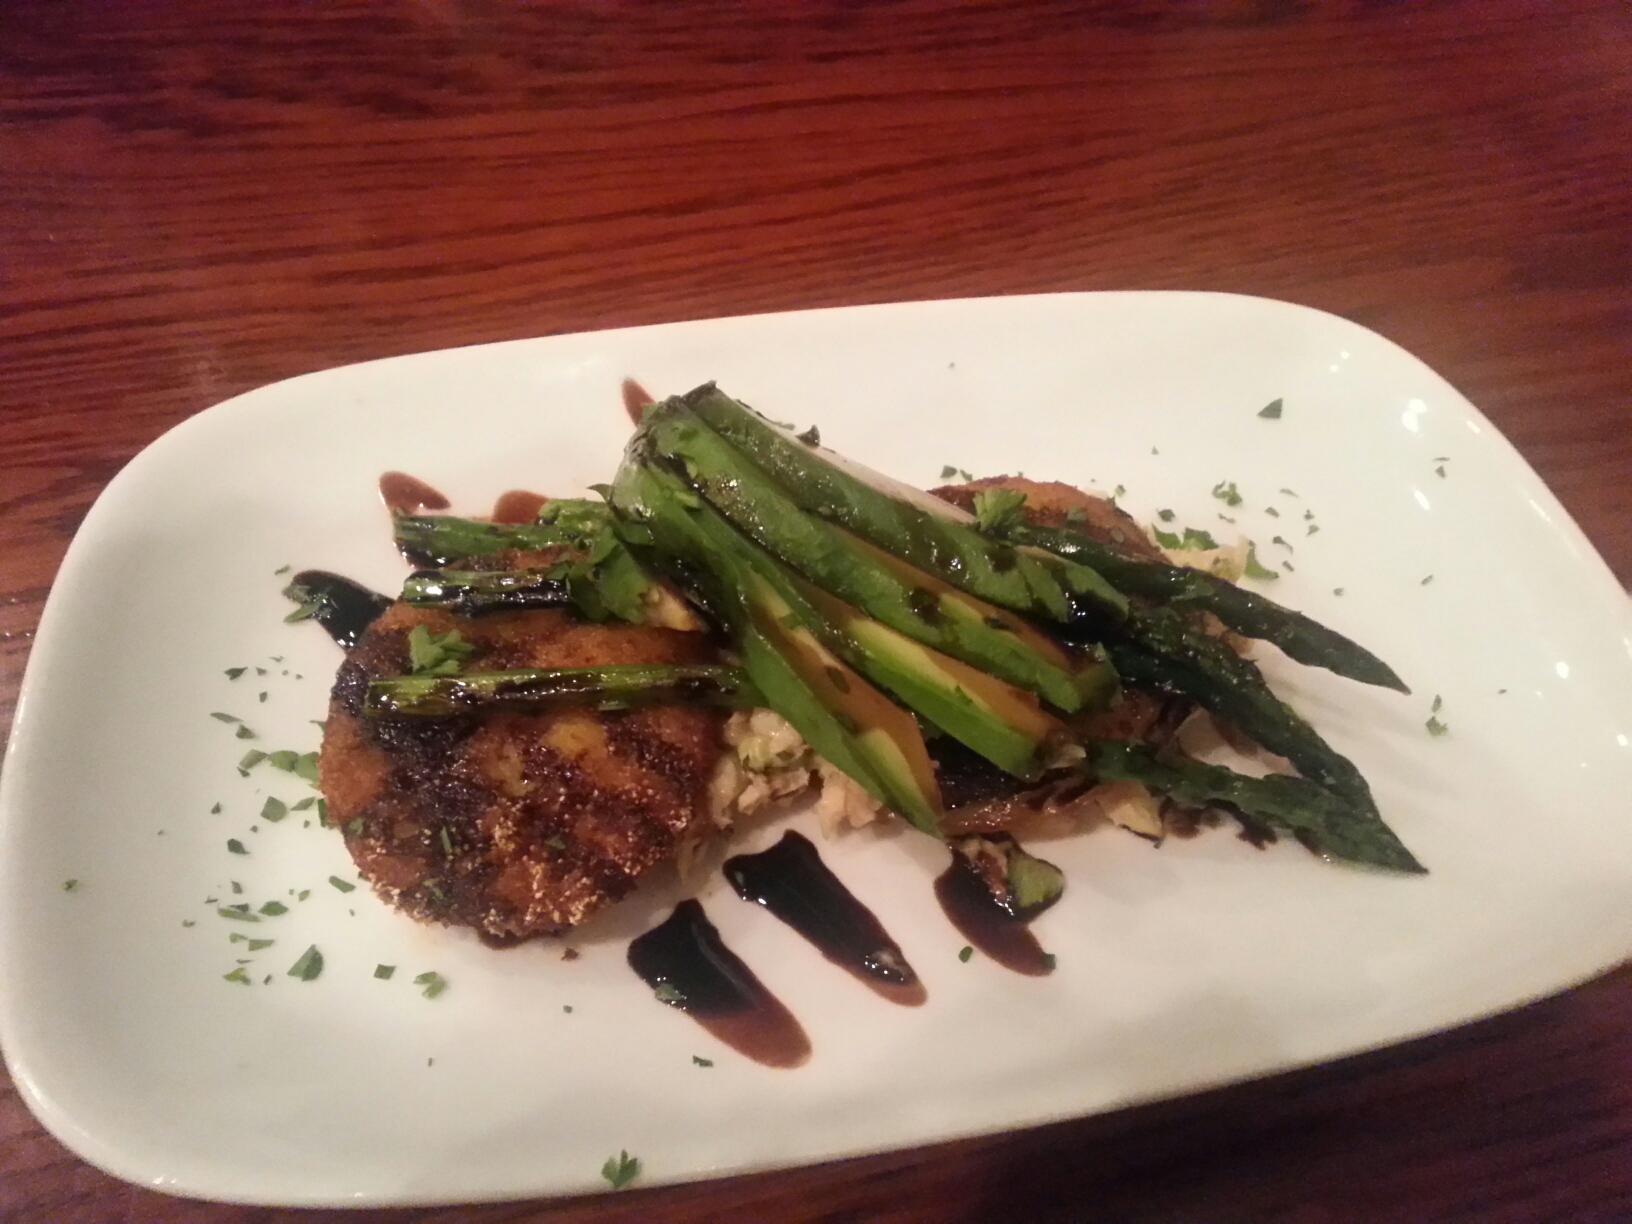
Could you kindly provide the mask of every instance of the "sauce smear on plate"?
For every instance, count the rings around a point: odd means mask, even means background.
[[[427,483],[403,472],[387,471],[380,476],[378,485],[381,498],[392,514],[409,515],[422,510],[445,510],[451,505],[445,496]]]
[[[847,889],[822,860],[815,846],[806,838],[790,830],[777,845],[758,854],[736,856],[724,862],[723,872],[741,898],[760,904],[815,946],[827,960],[846,970],[889,1001],[908,1006],[919,1006],[927,997],[925,989],[902,952],[873,913]]]
[[[935,881],[935,894],[949,920],[971,945],[996,962],[1013,971],[1028,976],[1044,976],[1054,971],[1054,958],[1045,952],[1026,924],[1042,910],[1017,911],[998,899],[965,855],[954,852],[949,866]]]
[[[715,1037],[756,1062],[775,1068],[795,1068],[809,1059],[811,1048],[807,1035],[793,1014],[763,985],[748,966],[727,948],[697,900],[681,902],[666,921],[634,940],[628,950],[628,965],[655,991],[659,1000],[688,1014]]]

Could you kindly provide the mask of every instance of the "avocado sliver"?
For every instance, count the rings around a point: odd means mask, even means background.
[[[937,728],[1012,775],[1032,781],[1042,772],[1055,748],[1071,738],[1068,727],[1043,709],[1035,696],[910,639],[797,578],[798,590],[821,620],[849,642],[849,660],[873,682],[887,690]]]
[[[945,584],[893,557],[890,565],[881,564],[876,548],[803,509],[739,451],[700,420],[668,402],[647,414],[641,429],[645,440],[659,455],[684,467],[692,487],[737,529],[816,585],[901,633],[1007,681],[1037,693],[1062,710],[1076,713],[1088,703],[1081,683],[1055,646],[1043,655],[1020,634],[994,626],[967,606],[944,599]],[[973,598],[957,591],[963,602]]]

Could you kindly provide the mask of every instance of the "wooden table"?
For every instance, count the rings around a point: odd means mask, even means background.
[[[584,4],[525,11],[506,5],[323,6],[8,4],[0,22],[0,718],[8,722],[33,629],[64,547],[97,491],[140,448],[185,416],[255,385],[345,362],[460,344],[662,320],[898,299],[1076,289],[1201,288],[1267,295],[1332,310],[1381,331],[1431,363],[1492,417],[1554,488],[1624,581],[1632,575],[1632,17],[1623,1],[1309,4],[1242,0],[1207,4],[780,6]],[[1198,1219],[1632,1219],[1632,974],[1625,969],[1573,993],[1462,1031],[1341,1064],[1181,1102],[999,1138],[766,1176],[562,1204],[423,1213],[439,1220]],[[8,1085],[0,1099],[0,1218],[26,1220],[266,1219],[130,1189],[84,1166],[39,1130]]]

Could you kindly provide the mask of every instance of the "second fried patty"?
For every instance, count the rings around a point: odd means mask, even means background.
[[[556,609],[467,617],[398,603],[376,621],[340,667],[331,698],[319,771],[330,823],[340,827],[359,870],[381,896],[417,919],[474,927],[488,939],[503,942],[565,931],[631,890],[641,875],[706,826],[705,789],[720,752],[721,712],[703,707],[668,706],[614,713],[572,709],[532,714],[499,713],[435,719],[365,717],[361,708],[369,681],[409,672],[408,634],[418,625],[435,635],[456,630],[473,649],[464,671],[710,661],[713,649],[703,635],[645,627],[591,624]]]

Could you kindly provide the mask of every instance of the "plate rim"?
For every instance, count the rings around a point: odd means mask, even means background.
[[[1218,291],[1172,289],[1079,291],[920,299],[717,316],[487,341],[369,359],[306,371],[246,390],[185,416],[143,447],[101,488],[78,527],[52,580],[18,689],[14,717],[0,770],[0,861],[24,817],[17,799],[19,764],[32,749],[36,691],[56,649],[54,628],[66,576],[72,586],[84,540],[98,534],[109,497],[209,421],[214,422],[294,384],[386,364],[548,342],[720,326],[751,320],[930,309],[1028,302],[1122,298],[1211,299],[1310,315],[1382,347],[1454,394],[1458,407],[1484,428],[1486,445],[1500,449],[1545,493],[1547,514],[1578,544],[1583,571],[1594,570],[1632,625],[1632,604],[1604,558],[1554,492],[1506,435],[1459,389],[1424,360],[1377,331],[1333,312],[1281,299]],[[121,1180],[173,1196],[249,1206],[421,1206],[503,1202],[539,1197],[564,1200],[598,1193],[592,1180],[569,1186],[532,1185],[448,1198],[432,1192],[370,1193],[354,1196],[239,1193],[206,1177],[171,1177],[121,1157],[123,1152],[62,1108],[31,1072],[29,1051],[16,1048],[17,1017],[24,1009],[10,992],[0,992],[0,1050],[19,1096],[42,1127],[75,1156]],[[747,1161],[719,1174],[705,1168],[664,1175],[640,1188],[654,1188],[847,1161],[894,1151],[930,1150],[949,1144],[1215,1092],[1229,1087],[1347,1061],[1473,1025],[1577,988],[1632,960],[1632,935],[1621,957],[1562,982],[1446,1025],[1429,1021],[1393,1037],[1349,1046],[1334,1054],[1286,1061],[1270,1069],[1198,1081],[1171,1090],[1138,1094],[1110,1106],[1051,1111],[1021,1122],[946,1128],[933,1137],[897,1147],[863,1143],[813,1159]],[[0,902],[0,980],[9,977],[13,920],[10,908]]]

